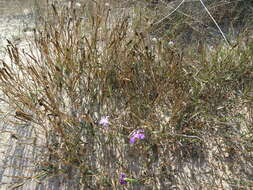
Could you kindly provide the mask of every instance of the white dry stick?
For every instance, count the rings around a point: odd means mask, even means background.
[[[202,5],[205,9],[208,14],[211,18],[215,24],[216,26],[219,30],[222,35],[222,36],[227,44],[230,46],[231,46],[229,42],[226,38],[224,34],[218,24],[213,17],[205,5],[202,0],[200,0],[200,1]],[[176,11],[177,11],[177,10],[185,1],[186,0],[182,0],[178,6],[171,12],[163,18],[155,23],[153,24],[156,25],[162,22],[166,19]]]
[[[153,24],[156,25],[162,22],[175,12],[185,1],[186,0],[182,0],[178,6],[170,13],[160,20]]]
[[[226,43],[230,46],[230,44],[226,38],[224,34],[218,24],[213,17],[205,5],[202,0],[200,0],[200,1],[202,5],[205,9],[208,14],[211,18],[215,24],[216,26],[219,30],[223,37]]]

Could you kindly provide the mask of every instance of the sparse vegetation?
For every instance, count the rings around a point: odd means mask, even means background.
[[[193,26],[190,17],[179,12],[174,15],[178,20],[171,20],[170,30],[161,25],[163,32],[158,34],[153,25],[159,18],[154,17],[153,7],[144,7],[147,3],[141,1],[133,5],[124,5],[120,8],[118,3],[102,0],[93,2],[84,1],[77,5],[74,0],[67,6],[59,4],[48,4],[47,14],[43,16],[27,49],[23,50],[10,41],[6,49],[11,60],[10,65],[3,60],[0,72],[0,86],[5,96],[3,100],[9,107],[8,122],[20,126],[33,126],[31,130],[33,140],[31,144],[37,151],[33,161],[36,166],[28,180],[35,179],[42,182],[58,176],[73,181],[73,189],[234,189],[253,189],[252,151],[253,149],[252,136],[253,66],[253,40],[247,34],[250,25],[245,24],[245,28],[231,46],[221,42],[211,48],[209,43],[191,43],[186,47],[182,47],[183,42],[177,38],[187,26]],[[142,9],[137,5],[141,4]]]

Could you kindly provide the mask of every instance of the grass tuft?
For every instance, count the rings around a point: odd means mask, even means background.
[[[37,151],[37,157],[33,160],[36,167],[31,177],[23,179],[35,179],[42,182],[53,178],[62,177],[73,182],[75,189],[168,189],[175,187],[182,189],[206,189],[252,189],[252,181],[252,139],[253,61],[252,56],[253,39],[243,36],[238,38],[234,47],[229,48],[221,43],[211,48],[204,43],[190,45],[186,48],[181,48],[177,42],[169,44],[172,40],[170,34],[152,38],[152,25],[143,25],[141,21],[147,19],[148,11],[144,15],[136,5],[129,14],[130,6],[122,9],[109,1],[82,2],[76,6],[76,2],[72,1],[69,5],[56,4],[48,5],[47,12],[44,16],[27,48],[23,49],[9,41],[6,48],[10,61],[1,60],[0,85],[4,96],[3,100],[9,107],[8,122],[18,126],[32,126],[31,132],[34,140],[31,144]],[[184,28],[184,24],[175,29]]]

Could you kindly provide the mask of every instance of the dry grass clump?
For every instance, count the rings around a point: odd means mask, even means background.
[[[181,4],[182,1],[168,1],[158,0],[154,7],[148,10],[152,16],[154,25],[151,30],[153,35],[158,36],[167,36],[182,44],[182,48],[187,44],[197,43],[200,41],[204,41],[209,44],[219,44],[221,39],[226,38],[230,42],[241,33],[245,33],[247,29],[252,31],[252,11],[253,5],[251,1],[235,0],[231,0],[227,1],[223,0],[209,0],[203,1],[199,0],[193,1],[185,1]],[[215,23],[216,22],[224,34],[223,36]],[[209,14],[203,6],[204,4],[210,13]],[[210,17],[211,14],[215,21]],[[178,10],[174,12],[175,8]]]
[[[9,42],[7,49],[11,62],[9,64],[3,61],[0,76],[0,86],[5,96],[4,100],[14,112],[9,115],[12,123],[28,123],[33,126],[33,137],[38,140],[32,145],[41,150],[37,159],[35,172],[42,175],[32,177],[42,182],[58,175],[66,180],[74,180],[74,189],[190,189],[198,188],[222,189],[252,189],[252,90],[253,68],[252,55],[253,41],[243,42],[232,48],[218,46],[213,50],[199,47],[199,53],[183,55],[181,50],[168,45],[167,39],[150,40],[149,34],[138,23],[138,19],[144,19],[137,12],[133,18],[126,14],[116,14],[107,1],[88,4],[82,3],[76,7],[74,2],[68,6],[60,7],[53,5],[48,18],[35,33],[34,39],[27,50],[23,50]]]

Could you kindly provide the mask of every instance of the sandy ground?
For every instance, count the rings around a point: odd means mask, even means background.
[[[34,176],[33,172],[35,169],[33,161],[38,159],[38,150],[31,146],[27,146],[27,144],[31,143],[33,139],[29,137],[34,137],[32,128],[29,124],[20,126],[15,126],[4,122],[10,112],[7,106],[1,99],[3,95],[0,90],[0,168],[0,190],[18,189],[19,190],[45,190],[52,189],[56,190],[61,189],[61,190],[68,189],[75,189],[75,184],[71,181],[65,181],[65,179],[61,178],[47,180],[40,185],[38,180],[27,180],[30,182],[26,182],[22,176]],[[26,1],[20,0],[12,1],[12,4],[8,3],[9,1],[0,0],[0,60],[4,60],[8,64],[9,59],[4,48],[8,45],[7,39],[19,47],[26,48],[28,44],[25,40],[27,38],[32,37],[32,30],[35,26],[34,17],[31,7],[31,0]],[[24,5],[21,7],[18,5]],[[10,8],[8,12],[7,8]]]
[[[53,179],[48,181],[44,184],[40,185],[34,180],[30,183],[24,184],[23,186],[22,180],[18,178],[13,178],[9,176],[28,176],[32,174],[28,173],[29,169],[34,169],[32,164],[28,161],[27,157],[31,158],[36,156],[35,151],[32,147],[28,148],[23,144],[18,144],[16,137],[26,138],[32,136],[32,127],[28,125],[22,126],[16,126],[14,127],[9,124],[2,122],[7,116],[8,110],[5,104],[0,100],[0,106],[3,112],[0,115],[0,184],[0,190],[7,190],[13,187],[18,187],[15,189],[22,190],[29,190],[62,189],[60,190],[69,189],[73,189],[73,183],[64,181],[64,179]],[[8,58],[3,48],[7,45],[6,39],[10,40],[19,46],[25,47],[27,44],[23,40],[25,36],[29,36],[30,29],[34,28],[33,14],[29,8],[28,4],[23,7],[18,9],[9,9],[13,12],[2,11],[0,15],[0,58],[8,62]],[[182,175],[190,174],[190,168],[187,163],[183,169]],[[4,1],[0,1],[0,8],[2,6]],[[203,176],[199,176],[199,179],[204,177]],[[0,92],[0,98],[3,96]],[[222,185],[226,188],[226,184]],[[14,185],[10,183],[17,183]],[[19,187],[16,185],[21,185]],[[6,6],[8,4],[4,4]]]
[[[0,117],[0,179],[0,190],[5,190],[10,189],[13,187],[8,183],[19,182],[20,179],[16,178],[12,178],[9,176],[23,176],[28,175],[25,171],[27,171],[23,168],[30,168],[27,157],[25,160],[25,155],[31,154],[32,148],[28,149],[23,145],[18,143],[17,139],[14,137],[22,137],[22,138],[31,136],[32,131],[30,126],[13,126],[4,122],[10,111],[1,99],[0,102],[0,106],[1,110]],[[12,5],[7,3],[5,5],[3,1],[0,1],[0,5],[4,5],[6,7],[1,6],[0,23],[0,59],[8,63],[9,62],[8,57],[5,51],[5,48],[7,44],[7,39],[20,47],[24,47],[25,49],[26,43],[23,39],[28,36],[32,34],[30,29],[34,27],[34,23],[33,14],[29,6],[31,4],[26,4],[22,7],[17,8],[18,3]],[[28,186],[24,189],[36,189]],[[4,96],[0,93],[0,98]],[[10,8],[9,12],[5,9]],[[19,3],[23,3],[20,0]]]

